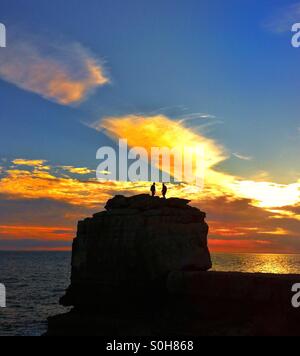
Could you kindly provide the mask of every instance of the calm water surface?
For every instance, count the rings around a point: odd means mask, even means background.
[[[64,290],[68,287],[70,274],[70,264],[71,254],[67,252],[19,252],[0,252],[0,283],[5,284],[7,296],[7,308],[0,310],[0,336],[7,335],[33,336],[40,335],[46,331],[46,317],[64,312],[66,310],[58,305],[59,298],[64,294]]]

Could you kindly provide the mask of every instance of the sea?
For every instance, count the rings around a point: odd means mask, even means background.
[[[47,317],[67,312],[69,310],[58,305],[59,299],[64,293],[70,282],[70,270],[71,252],[0,252],[0,283],[5,285],[6,289],[6,308],[0,308],[0,336],[39,336],[45,334],[47,327]],[[212,254],[213,264],[213,270],[220,271],[257,272],[266,273],[299,274],[299,283],[300,281],[300,255],[252,254],[219,254]]]

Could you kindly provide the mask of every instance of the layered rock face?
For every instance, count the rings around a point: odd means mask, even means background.
[[[205,271],[211,268],[211,260],[207,244],[208,226],[205,221],[205,213],[188,205],[188,200],[172,198],[164,199],[147,195],[140,195],[127,198],[119,195],[108,201],[104,211],[96,214],[92,217],[79,222],[77,236],[73,243],[72,266],[72,283],[66,295],[62,300],[63,305],[70,305],[85,304],[88,298],[89,305],[93,304],[92,299],[97,305],[97,291],[101,290],[101,294],[136,289],[140,291],[147,290],[163,282],[171,271],[196,270]]]

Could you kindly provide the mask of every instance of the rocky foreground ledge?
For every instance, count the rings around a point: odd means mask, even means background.
[[[68,313],[49,318],[47,335],[159,336],[238,335],[300,335],[300,310],[292,308],[291,301],[292,295],[291,288],[294,283],[300,283],[300,276],[292,276],[207,272],[212,266],[207,244],[208,226],[205,220],[206,214],[198,209],[190,206],[188,200],[172,198],[166,199],[144,195],[129,197],[118,196],[108,201],[104,211],[97,214],[78,223],[78,232],[73,244],[71,285],[59,302],[64,306],[72,306],[73,310]]]

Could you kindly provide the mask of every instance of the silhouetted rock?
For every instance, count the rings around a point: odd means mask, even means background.
[[[107,202],[106,210],[78,223],[78,232],[73,244],[71,284],[60,303],[65,306],[74,306],[73,310],[66,314],[53,317],[48,319],[48,335],[152,336],[247,335],[299,335],[300,311],[291,307],[291,286],[300,282],[300,276],[289,276],[235,273],[205,272],[212,266],[207,244],[208,226],[205,221],[205,214],[198,209],[189,206],[189,200],[179,199],[162,199],[145,195],[140,195],[132,197],[117,196]]]
[[[73,244],[72,265],[72,283],[66,295],[62,300],[63,305],[76,305],[79,299],[82,305],[82,294],[80,288],[101,286],[102,293],[123,290],[131,287],[138,288],[142,291],[161,282],[171,271],[192,270],[206,271],[212,267],[207,242],[208,226],[204,220],[206,214],[195,208],[188,206],[189,201],[182,199],[163,199],[146,195],[139,195],[128,198],[121,196],[117,196],[107,202],[106,211],[94,214],[93,218],[88,218],[78,223],[78,232]],[[88,295],[90,305],[92,298]],[[87,302],[86,295],[83,301]]]
[[[157,197],[152,197],[146,194],[143,194],[130,197],[125,197],[121,195],[118,195],[108,201],[105,207],[107,210],[128,208],[131,209],[145,210],[161,208],[165,207],[176,208],[189,209],[192,207],[188,206],[190,200],[175,198],[164,199]]]

